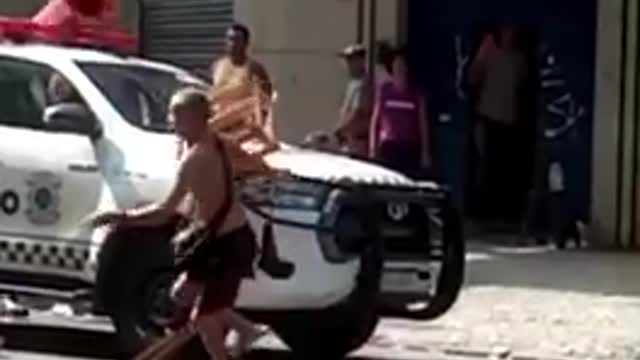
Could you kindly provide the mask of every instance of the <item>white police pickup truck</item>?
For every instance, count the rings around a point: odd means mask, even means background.
[[[89,288],[95,302],[95,313],[111,316],[126,351],[136,351],[161,330],[160,323],[172,310],[166,292],[173,277],[169,243],[170,229],[140,230],[122,235],[122,239],[107,241],[100,230],[93,232],[80,224],[85,217],[98,210],[133,207],[161,199],[169,189],[174,171],[177,142],[165,123],[169,95],[182,85],[207,85],[185,71],[165,64],[94,50],[38,44],[6,44],[0,45],[0,281],[5,289],[28,292],[37,288],[71,296]],[[241,184],[242,197],[262,250],[256,262],[257,276],[244,282],[237,307],[253,318],[271,326],[277,334],[295,352],[310,356],[341,356],[363,345],[377,326],[381,282],[383,298],[414,296],[428,304],[416,316],[429,319],[441,315],[454,303],[461,285],[464,262],[464,247],[458,214],[450,205],[447,191],[434,184],[419,184],[399,174],[370,163],[284,144],[282,149],[268,156],[268,162],[287,169],[292,175],[285,178],[252,178]]]

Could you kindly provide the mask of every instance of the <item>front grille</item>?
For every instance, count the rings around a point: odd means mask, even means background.
[[[386,203],[373,204],[369,203],[366,207],[352,204],[343,204],[338,213],[335,226],[338,246],[344,251],[357,252],[369,243],[373,235],[370,231],[377,231],[377,235],[381,237],[385,254],[392,255],[428,254],[430,250],[429,242],[428,219],[422,206],[410,206],[409,211],[402,219],[394,218],[388,213]]]
[[[426,238],[416,233],[416,235],[409,237],[384,237],[384,250],[386,254],[393,255],[428,254],[430,251],[428,236]]]

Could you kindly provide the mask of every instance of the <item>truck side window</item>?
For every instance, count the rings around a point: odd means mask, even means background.
[[[0,57],[0,126],[18,127],[36,130],[47,130],[48,126],[45,122],[45,114],[47,109],[61,101],[67,101],[70,97],[63,97],[64,93],[74,95],[73,99],[84,105],[82,101],[72,85],[59,74],[52,69],[46,66],[18,59]],[[56,98],[51,95],[61,95]]]

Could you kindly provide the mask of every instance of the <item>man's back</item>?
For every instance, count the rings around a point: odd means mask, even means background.
[[[519,91],[525,74],[525,58],[523,54],[516,50],[510,49],[497,48],[486,63],[485,77],[481,91],[477,110],[484,115],[488,116],[494,120],[509,124],[511,124],[517,121],[517,108]]]

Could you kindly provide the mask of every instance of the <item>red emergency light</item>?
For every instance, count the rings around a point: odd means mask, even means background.
[[[113,2],[113,0],[109,1],[110,0],[65,0],[66,3],[75,11],[85,16],[100,16]]]
[[[135,52],[138,46],[137,39],[115,24],[116,2],[112,0],[51,0],[32,18],[24,18],[0,17],[0,39],[16,42],[41,42],[66,46],[78,46],[105,49],[116,51]]]
[[[108,28],[98,25],[90,25],[78,24],[73,22],[56,25],[45,25],[39,24],[27,18],[18,18],[0,17],[0,38],[15,42],[37,42],[68,46],[92,47],[117,51],[135,52],[137,49],[137,39],[123,30],[110,26]]]

